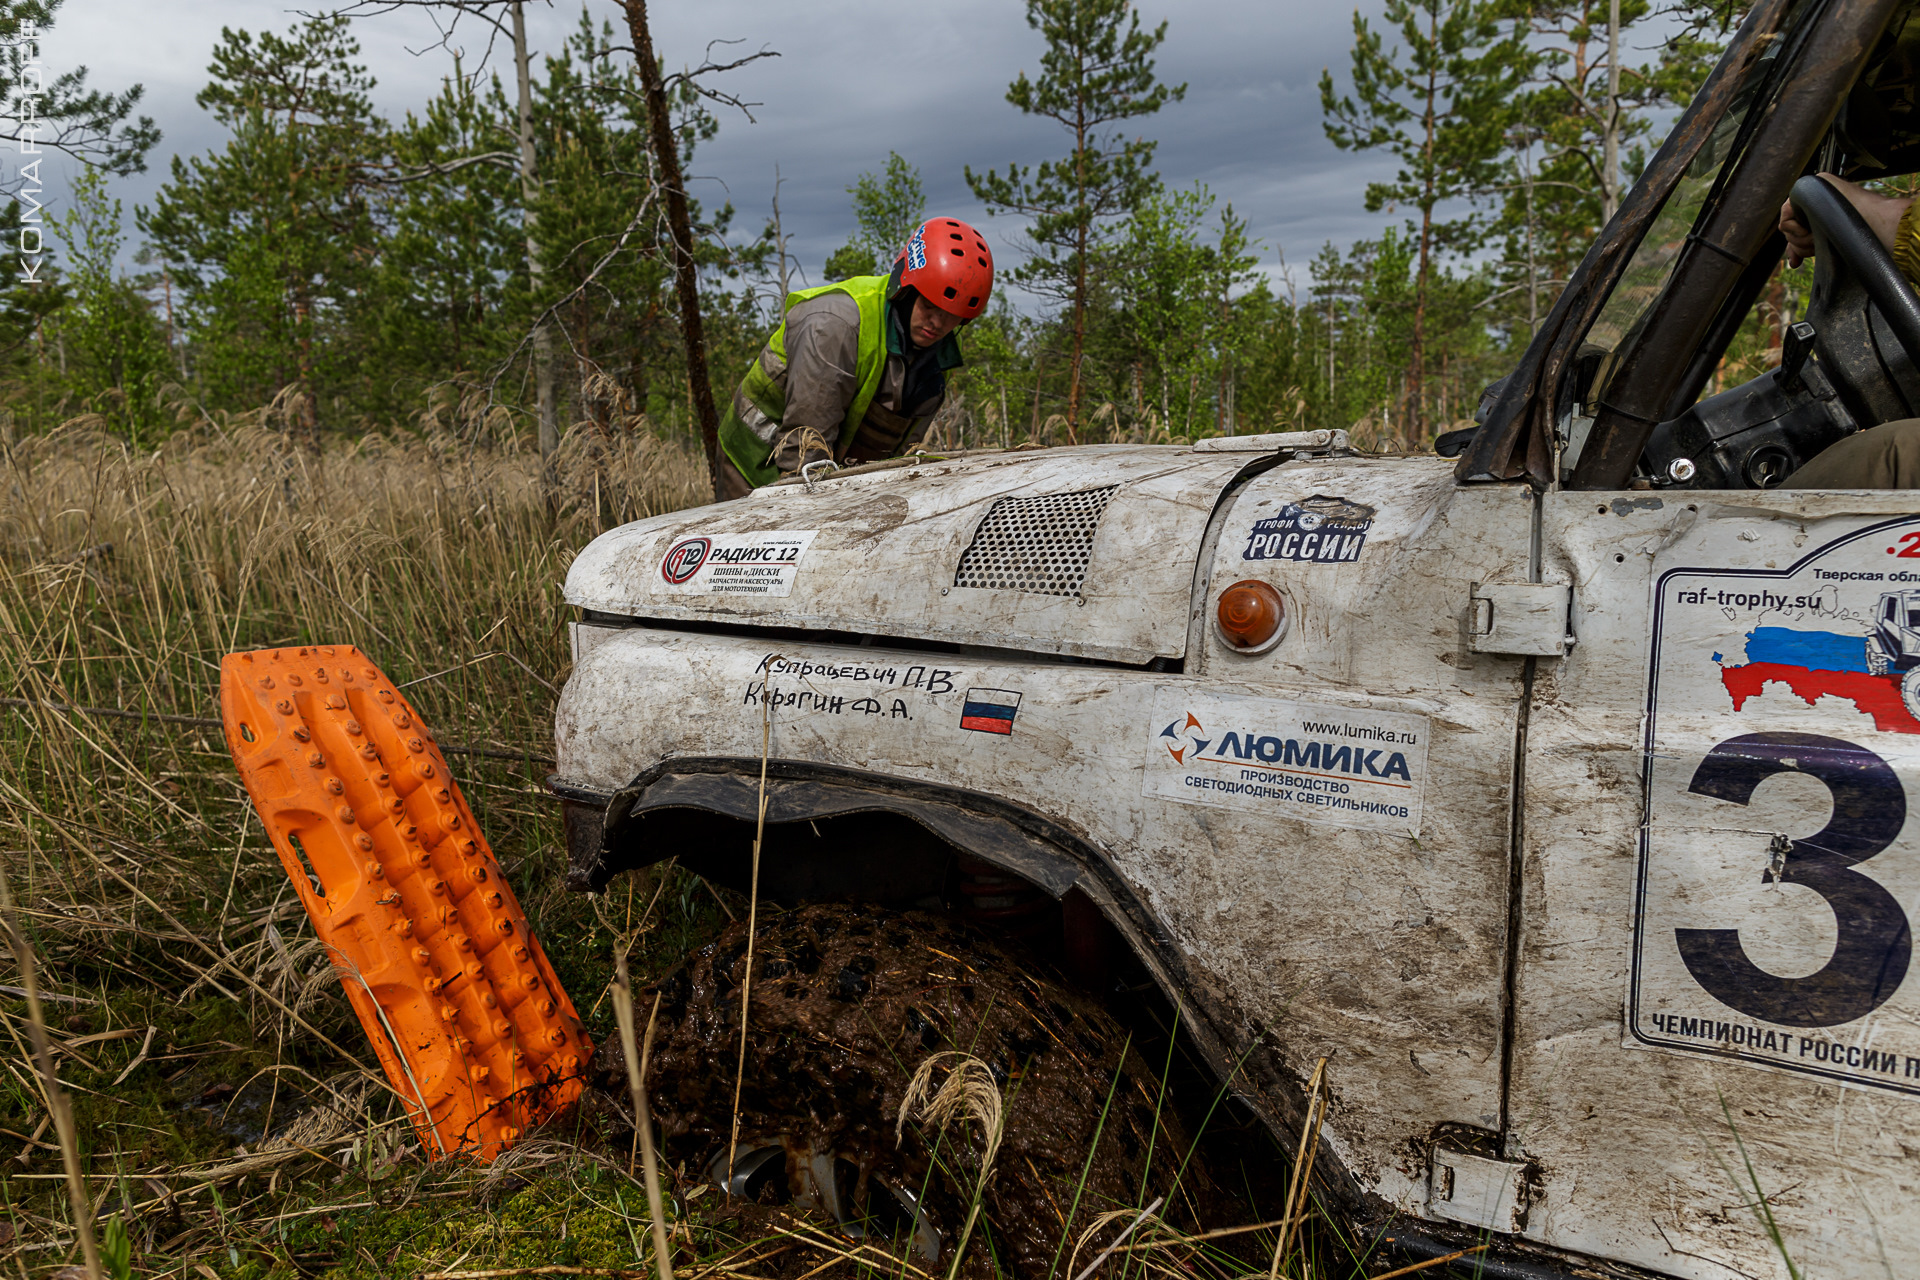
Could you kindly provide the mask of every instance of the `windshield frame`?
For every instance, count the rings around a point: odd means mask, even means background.
[[[1778,57],[1770,61],[1740,132],[1747,144],[1726,159],[1674,265],[1669,282],[1654,301],[1599,399],[1589,437],[1567,485],[1575,490],[1618,490],[1630,485],[1658,423],[1672,416],[1672,403],[1731,293],[1770,243],[1779,246],[1779,211],[1794,183],[1807,172],[1847,98],[1894,17],[1908,8],[1912,0],[1830,0],[1795,13]]]
[[[1555,488],[1554,427],[1563,408],[1570,408],[1579,348],[1615,291],[1638,247],[1718,124],[1731,109],[1767,50],[1798,9],[1812,7],[1815,24],[1851,19],[1890,0],[1760,0],[1739,29],[1722,58],[1675,125],[1569,281],[1456,466],[1456,477],[1465,484],[1527,479],[1539,490]],[[1722,187],[1717,182],[1704,207],[1711,208]]]

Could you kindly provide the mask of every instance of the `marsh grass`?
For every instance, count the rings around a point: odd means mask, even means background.
[[[444,742],[474,749],[453,759],[459,782],[596,1041],[614,1033],[607,988],[617,950],[641,984],[660,975],[720,921],[722,896],[670,866],[629,878],[599,899],[565,896],[558,817],[543,788],[555,698],[569,671],[562,583],[572,555],[606,527],[706,500],[705,467],[695,450],[637,427],[616,437],[576,430],[548,468],[504,434],[484,448],[426,418],[421,435],[371,436],[317,455],[286,447],[283,404],[246,417],[186,424],[155,451],[138,452],[83,420],[49,435],[17,435],[0,416],[0,852],[38,968],[52,1060],[72,1099],[74,1139],[61,1143],[34,1068],[20,978],[0,971],[0,1270],[34,1280],[80,1260],[78,1222],[93,1218],[114,1276],[293,1280],[304,1276],[644,1274],[663,1228],[680,1278],[923,1277],[904,1250],[852,1242],[780,1211],[731,1205],[682,1169],[661,1171],[672,1201],[657,1215],[627,1162],[549,1129],[487,1167],[424,1159],[240,786],[217,725],[219,659],[230,651],[311,643],[355,643],[401,685]],[[1084,1226],[1100,1213],[1138,1227],[1102,1264],[1106,1275],[1236,1278],[1273,1251],[1280,1221],[1187,1236],[1127,1206],[1086,1205],[1076,1240],[1094,1251],[1113,1240]],[[1358,1250],[1313,1251],[1290,1250],[1288,1275],[1363,1275]],[[960,1274],[995,1275],[988,1223]],[[988,1101],[962,1072],[952,1103],[979,1117]],[[88,1213],[69,1203],[62,1145],[76,1158]]]
[[[450,1208],[485,1171],[425,1165],[236,778],[217,725],[218,661],[231,650],[324,642],[356,643],[400,684],[446,739],[493,753],[458,756],[462,786],[570,989],[591,1006],[606,980],[605,945],[627,902],[565,897],[556,818],[540,786],[568,650],[559,590],[573,552],[606,527],[705,499],[704,468],[694,451],[641,430],[613,438],[576,431],[551,466],[511,446],[480,448],[453,434],[366,438],[318,456],[287,448],[273,408],[251,417],[185,426],[154,452],[137,452],[83,420],[51,435],[18,435],[0,418],[0,818],[0,862],[15,890],[22,932],[39,958],[54,1059],[73,1099],[79,1156],[97,1217],[125,1234],[135,1275],[208,1265],[224,1273],[295,1268],[293,1239],[338,1240],[346,1204],[441,1196]],[[29,1273],[72,1263],[77,1250],[46,1099],[33,1071],[20,980],[9,966],[0,1002],[0,1266]],[[712,899],[685,894],[654,917],[634,964],[648,970],[707,928]],[[353,1249],[306,1248],[349,1268],[373,1265]]]

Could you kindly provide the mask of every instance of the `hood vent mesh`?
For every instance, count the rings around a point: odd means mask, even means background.
[[[993,504],[960,560],[953,586],[1018,591],[1061,596],[1078,596],[1083,583],[1097,526],[1118,485],[1078,492],[1034,497],[1000,499]]]

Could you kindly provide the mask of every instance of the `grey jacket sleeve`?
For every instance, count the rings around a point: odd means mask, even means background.
[[[785,411],[781,421],[786,430],[814,427],[830,445],[837,445],[842,423],[858,389],[859,306],[853,298],[841,293],[830,293],[801,303],[787,313],[785,342],[788,365]]]

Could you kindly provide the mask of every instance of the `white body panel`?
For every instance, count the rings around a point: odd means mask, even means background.
[[[944,510],[929,525],[950,533],[909,540],[934,549],[888,575],[882,618],[909,619],[908,601],[934,612],[926,635],[944,633],[999,652],[960,657],[647,631],[580,628],[579,660],[557,717],[561,777],[570,786],[611,793],[657,761],[678,755],[759,757],[763,700],[772,689],[772,753],[998,795],[1079,831],[1105,854],[1186,952],[1195,970],[1244,1014],[1246,1040],[1268,1027],[1264,1051],[1303,1078],[1319,1055],[1332,1055],[1340,1096],[1327,1139],[1364,1184],[1404,1213],[1424,1213],[1425,1159],[1417,1153],[1436,1124],[1498,1125],[1512,764],[1522,661],[1470,652],[1466,624],[1474,581],[1525,579],[1531,500],[1512,489],[1457,490],[1443,463],[1354,461],[1291,462],[1254,478],[1222,514],[1205,577],[1218,587],[1249,576],[1273,583],[1290,605],[1293,631],[1273,653],[1251,660],[1198,628],[1185,675],[1066,664],[1004,654],[1041,625],[1022,618],[1011,632],[996,629],[998,612],[941,625],[941,580],[949,581],[977,513],[921,494],[946,491],[895,475],[901,510]],[[1178,609],[1072,608],[1085,620],[1072,646],[1082,652],[1123,648],[1097,629],[1111,622],[1128,647],[1164,651],[1127,630],[1166,611],[1185,629],[1205,521],[1223,474],[1182,467],[1193,455],[1135,450],[1143,485],[1189,488],[1153,499],[1175,534],[1130,527],[1129,539],[1152,554],[1110,541],[1103,526],[1087,581],[1183,584]],[[1364,543],[1339,543],[1331,561],[1314,560],[1321,543],[1259,537],[1255,525],[1321,495],[1348,503],[1348,528],[1364,522]],[[861,554],[824,520],[792,597],[799,605],[810,574],[823,594],[851,581],[828,556]],[[962,727],[970,690],[1019,695],[1009,733]],[[1405,818],[1324,804],[1274,802],[1274,794],[1390,795],[1402,803],[1418,791]],[[764,528],[796,530],[815,523],[794,514],[825,495],[790,489],[764,505]],[[1064,457],[1028,474],[1069,491],[1116,474]],[[1239,784],[1250,773],[1265,797],[1226,796],[1183,786],[1191,773]],[[626,563],[648,575],[676,529],[626,544],[646,547]],[[747,506],[679,517],[749,524]],[[1203,738],[1215,763],[1168,762]],[[606,586],[589,607],[633,611]],[[1048,611],[1048,596],[994,604]],[[1127,480],[1105,519],[1128,509]]]
[[[876,638],[856,646],[582,625],[556,728],[561,782],[603,795],[674,756],[760,757],[762,714],[772,716],[771,754],[993,795],[1060,822],[1097,848],[1183,951],[1196,980],[1243,1024],[1229,1030],[1299,1078],[1324,1054],[1337,1087],[1327,1143],[1362,1185],[1400,1215],[1468,1223],[1686,1278],[1786,1275],[1755,1216],[1722,1098],[1804,1275],[1879,1277],[1920,1255],[1920,1216],[1911,1212],[1920,1129],[1920,984],[1899,965],[1807,983],[1864,927],[1884,960],[1920,899],[1920,841],[1903,815],[1920,797],[1920,689],[1902,697],[1899,647],[1871,639],[1920,533],[1901,495],[1587,495],[1456,484],[1442,460],[1301,459],[1237,480],[1246,453],[1110,448],[937,464],[783,490],[616,530],[581,557],[567,587],[574,604],[629,616],[849,631]],[[1118,486],[1094,538],[1081,597],[953,587],[958,562],[995,499]],[[788,545],[810,533],[787,595],[653,591],[664,556],[688,536],[730,546]],[[1208,625],[1221,590],[1249,577],[1277,588],[1290,614],[1285,640],[1258,657],[1231,652]],[[1506,1160],[1448,1149],[1440,1125],[1495,1132]],[[1838,910],[1795,876],[1818,862],[1857,894]],[[1523,833],[1516,876],[1512,785],[1524,725]],[[1498,649],[1501,602],[1513,609],[1526,659]],[[889,635],[964,645],[957,655],[888,648]],[[1555,633],[1554,602],[1571,590],[1573,644]],[[1733,782],[1701,782],[1710,753]],[[1144,669],[1177,654],[1180,672]]]
[[[1904,1276],[1920,1253],[1920,1218],[1912,1210],[1920,1132],[1920,980],[1887,972],[1872,1011],[1849,1018],[1848,993],[1795,1001],[1796,986],[1832,961],[1843,914],[1811,887],[1771,880],[1776,835],[1808,845],[1834,815],[1833,794],[1816,772],[1896,786],[1839,816],[1898,833],[1852,874],[1889,891],[1896,914],[1920,908],[1920,840],[1903,816],[1920,772],[1920,722],[1898,716],[1898,679],[1864,671],[1872,615],[1888,583],[1822,575],[1901,572],[1901,535],[1919,527],[1909,495],[1773,494],[1549,494],[1545,500],[1545,562],[1574,581],[1577,645],[1563,662],[1541,662],[1526,757],[1525,871],[1509,1150],[1538,1162],[1541,1188],[1525,1232],[1542,1241],[1694,1278],[1787,1275],[1755,1217],[1736,1130],[1802,1275]],[[1716,770],[1747,777],[1748,804],[1701,767],[1718,747]],[[1702,961],[1729,947],[1751,959],[1754,973]],[[1756,734],[1801,734],[1795,744],[1722,745]],[[1853,752],[1805,742],[1809,734],[1852,745]]]
[[[1038,451],[977,457],[832,479],[812,493],[802,486],[767,487],[742,500],[637,522],[600,537],[574,561],[565,587],[568,601],[586,609],[660,617],[784,625],[996,646],[1133,663],[1184,653],[1192,578],[1192,549],[1197,547],[1221,490],[1250,460],[1244,455],[1109,445],[1059,454]],[[955,568],[994,499],[1069,493],[1113,485],[1121,486],[1100,520],[1079,596],[954,586]],[[692,595],[662,576],[663,560],[681,542],[765,532],[814,533],[783,593]]]

